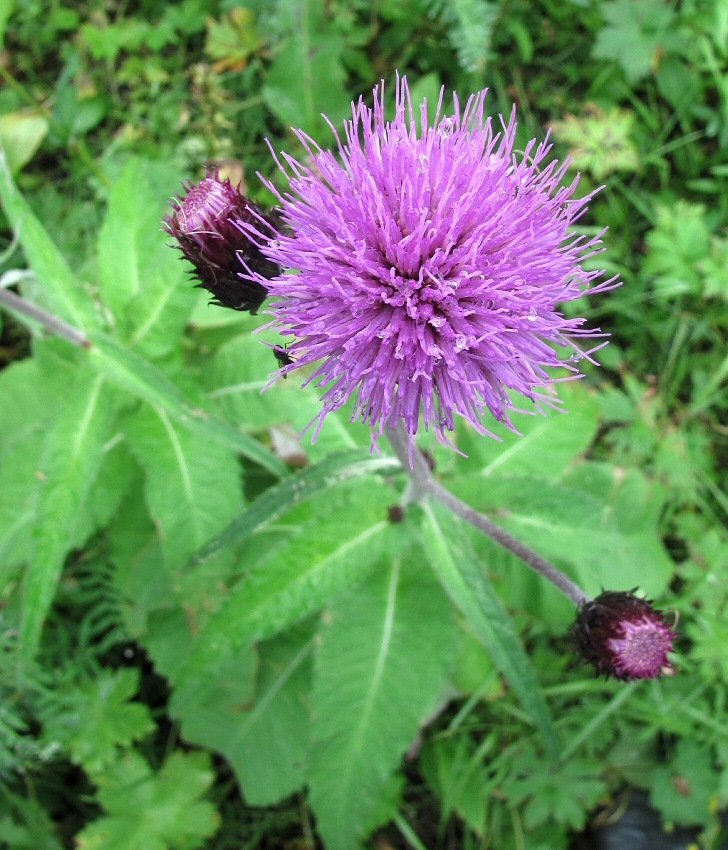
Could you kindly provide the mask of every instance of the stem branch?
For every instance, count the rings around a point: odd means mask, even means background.
[[[10,309],[36,321],[49,331],[65,339],[75,345],[86,348],[91,348],[91,343],[85,335],[76,328],[23,298],[10,290],[0,287],[0,304]]]
[[[436,499],[458,516],[473,526],[520,559],[530,568],[550,581],[577,606],[581,606],[590,600],[580,587],[565,575],[562,571],[533,551],[518,539],[495,524],[487,517],[474,509],[458,498],[440,484],[433,476],[425,459],[420,451],[410,440],[400,423],[396,428],[386,430],[385,434],[402,466],[411,478],[411,490],[420,497],[427,494]]]

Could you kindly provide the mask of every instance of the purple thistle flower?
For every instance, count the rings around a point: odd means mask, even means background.
[[[239,223],[258,221],[263,214],[227,180],[221,181],[217,170],[208,170],[205,178],[197,183],[187,182],[183,184],[186,194],[172,202],[173,212],[163,220],[163,226],[176,239],[184,257],[194,265],[194,275],[199,281],[198,286],[207,289],[214,297],[213,304],[255,314],[269,292],[263,281],[279,273],[280,268],[265,257],[240,229]],[[244,276],[241,261],[256,272],[256,280],[251,280]]]
[[[420,419],[445,443],[456,414],[468,420],[479,433],[491,434],[482,421],[485,410],[512,429],[510,389],[536,404],[555,405],[549,368],[562,366],[578,377],[575,362],[589,354],[578,350],[573,338],[602,335],[584,328],[584,318],[565,318],[556,304],[619,285],[614,279],[596,284],[603,272],[584,270],[582,262],[600,252],[600,238],[579,236],[571,229],[591,198],[573,199],[579,178],[561,187],[568,163],[546,162],[551,144],[530,142],[522,152],[514,153],[515,113],[496,130],[484,113],[485,91],[470,97],[462,110],[455,94],[453,116],[442,115],[442,92],[433,118],[422,103],[418,128],[406,79],[397,82],[395,118],[385,120],[383,85],[375,88],[373,110],[358,102],[341,138],[333,127],[339,155],[323,150],[300,130],[295,133],[309,156],[305,165],[286,154],[276,160],[290,187],[282,193],[265,181],[280,203],[283,229],[268,228],[262,220],[243,228],[272,262],[298,273],[281,274],[265,282],[275,299],[269,310],[281,335],[295,339],[287,348],[294,361],[285,372],[319,363],[306,382],[325,387],[314,440],[326,415],[355,398],[352,418],[370,425],[373,446],[383,431],[402,422],[411,438],[417,433]],[[554,349],[572,349],[566,363]],[[263,283],[259,274],[250,267],[249,281]]]
[[[626,681],[651,678],[672,674],[673,668],[667,654],[672,651],[676,633],[661,613],[655,610],[649,600],[642,599],[629,592],[606,591],[580,608],[574,628],[574,634],[581,656],[596,668],[597,672]]]

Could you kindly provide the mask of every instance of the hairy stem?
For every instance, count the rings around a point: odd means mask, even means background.
[[[419,449],[411,441],[401,424],[395,428],[386,430],[385,434],[403,467],[410,477],[409,493],[415,493],[419,497],[428,495],[436,499],[458,516],[473,526],[520,559],[530,568],[550,581],[578,607],[590,601],[589,597],[570,579],[560,570],[529,548],[519,540],[492,522],[489,518],[477,511],[455,496],[434,478],[426,461]]]
[[[47,330],[65,339],[75,345],[87,348],[91,348],[91,343],[81,331],[11,291],[0,287],[0,304],[37,322]]]

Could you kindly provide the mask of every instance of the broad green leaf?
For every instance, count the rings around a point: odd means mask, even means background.
[[[373,458],[359,450],[334,454],[294,475],[289,476],[267,490],[221,534],[209,542],[196,553],[191,566],[195,566],[205,561],[226,547],[239,544],[277,519],[301,501],[308,499],[347,480],[383,472],[396,473],[400,468],[399,462],[391,457]]]
[[[316,651],[312,709],[314,721],[309,774],[310,798],[320,832],[327,846],[345,850],[358,848],[388,782],[406,750],[441,701],[454,646],[455,628],[450,603],[432,578],[416,561],[393,556],[361,585],[325,608]]]
[[[228,592],[219,610],[210,615],[202,627],[193,650],[186,659],[173,699],[174,710],[179,713],[200,687],[200,681],[215,675],[226,656],[254,641],[270,637],[314,613],[339,593],[361,581],[385,555],[395,555],[397,543],[407,536],[386,520],[386,505],[396,500],[388,489],[380,480],[369,478],[340,486],[328,492],[311,518],[295,527],[269,553],[250,562],[248,571],[242,581]]]
[[[130,750],[102,775],[96,777],[99,801],[107,813],[84,828],[76,837],[78,850],[194,850],[218,830],[219,817],[212,804],[200,799],[212,784],[215,777],[206,754],[174,752],[164,764],[158,774],[154,774],[144,759]]]
[[[546,749],[554,760],[558,755],[558,745],[550,711],[540,689],[535,671],[522,646],[510,619],[486,575],[484,567],[479,562],[460,521],[437,503],[425,503],[423,507],[425,516],[423,531],[426,551],[432,567],[446,592],[462,612],[474,633],[481,641],[521,702],[540,732]]]
[[[243,507],[239,463],[234,452],[182,427],[164,410],[146,406],[127,419],[125,428],[132,449],[145,473],[145,494],[151,516],[159,531],[167,568],[173,570],[185,564],[190,555],[212,536],[219,533]]]
[[[243,433],[233,426],[214,417],[207,411],[187,398],[154,364],[105,335],[93,334],[93,347],[89,351],[90,359],[97,369],[111,381],[151,405],[169,414],[171,418],[200,435],[230,448],[259,464],[277,477],[288,475],[288,468],[258,441]]]
[[[0,587],[4,570],[28,559],[32,542],[31,534],[36,510],[36,500],[40,482],[37,474],[46,420],[50,411],[57,408],[60,396],[48,392],[46,386],[41,386],[41,372],[35,358],[10,364],[0,372],[0,398],[9,400],[3,406],[3,414],[0,418],[0,491],[3,495],[0,501]]]
[[[176,169],[172,166],[132,159],[110,192],[108,209],[99,234],[98,246],[100,297],[109,306],[125,342],[148,357],[158,357],[171,351],[178,343],[188,317],[197,297],[179,252],[172,247],[170,238],[161,229],[165,201],[171,191],[180,189]]]
[[[147,707],[141,703],[132,701],[139,687],[139,671],[135,669],[121,669],[112,671],[102,671],[94,679],[85,682],[66,693],[59,693],[48,705],[49,712],[43,716],[45,740],[49,742],[57,742],[70,750],[73,760],[92,776],[97,775],[107,766],[113,763],[119,755],[119,748],[128,748],[131,743],[152,732],[155,727]]]
[[[458,447],[467,457],[457,459],[457,467],[464,474],[474,474],[476,467],[482,477],[488,479],[495,476],[533,473],[545,478],[558,479],[581,457],[595,437],[598,425],[596,397],[577,381],[561,385],[559,394],[566,412],[549,411],[544,415],[514,415],[514,422],[520,433],[516,434],[497,423],[489,423],[489,427],[500,437],[500,441],[480,435],[468,428],[461,429],[457,436]]]
[[[189,705],[181,715],[183,737],[192,743],[214,749],[223,755],[234,770],[247,803],[254,806],[273,805],[296,791],[304,784],[310,732],[310,722],[308,705],[311,682],[312,639],[310,629],[288,632],[260,646],[260,666],[254,696],[232,699],[232,693],[222,700],[219,689],[201,693],[198,702]],[[240,680],[237,671],[234,678],[228,677],[230,684]]]
[[[269,341],[264,334],[242,333],[220,348],[204,377],[211,407],[220,411],[223,417],[245,429],[259,429],[284,423],[290,426],[293,436],[298,435],[321,411],[320,390],[312,386],[301,388],[304,377],[296,372],[285,380],[281,378],[263,392],[264,388],[269,384],[271,375],[278,367],[271,350],[264,342]],[[310,432],[302,435],[300,448],[314,461],[326,456],[329,452],[369,444],[368,429],[349,423],[343,413],[327,415],[316,443],[310,445]],[[280,337],[270,336],[279,344]]]
[[[68,391],[68,397],[47,431],[40,473],[42,484],[38,498],[35,539],[30,567],[26,572],[24,584],[24,607],[21,637],[24,661],[29,662],[35,653],[44,620],[51,606],[64,561],[73,540],[71,536],[76,515],[90,490],[102,460],[104,443],[108,439],[113,409],[112,396],[102,377],[85,368],[79,368]]]
[[[98,325],[92,301],[43,226],[31,209],[13,182],[6,157],[0,148],[0,199],[8,219],[19,239],[30,267],[36,275],[41,301],[53,313],[84,331]]]
[[[499,524],[547,557],[561,564],[567,563],[587,593],[596,594],[603,588],[630,589],[638,585],[651,596],[663,592],[674,568],[660,540],[657,525],[662,498],[659,488],[651,484],[635,470],[626,471],[607,465],[584,462],[563,479],[563,483],[555,483],[536,476],[516,476],[490,479],[485,489],[479,476],[461,479],[454,485],[458,494],[477,509],[497,516]]]

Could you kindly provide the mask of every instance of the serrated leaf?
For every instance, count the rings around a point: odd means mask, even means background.
[[[608,24],[598,33],[592,53],[595,58],[613,59],[622,67],[628,80],[633,83],[648,73],[658,60],[658,51],[679,44],[679,36],[672,25],[676,13],[659,0],[643,0],[639,4],[628,0],[610,0],[601,3],[600,9]]]
[[[260,667],[254,696],[232,702],[229,698],[221,699],[219,693],[203,693],[196,704],[191,704],[181,713],[182,733],[187,741],[219,751],[234,769],[247,803],[253,806],[273,805],[298,790],[304,783],[310,732],[308,698],[311,682],[312,637],[309,629],[286,633],[260,646]]]
[[[132,159],[127,165],[110,192],[107,212],[99,233],[98,255],[101,298],[109,307],[120,328],[122,340],[148,357],[160,357],[175,348],[196,299],[193,285],[188,279],[187,268],[161,228],[164,200],[179,182],[174,167]]]
[[[138,411],[127,420],[125,427],[132,450],[145,472],[145,494],[150,513],[159,531],[167,568],[173,570],[183,565],[191,554],[214,535],[219,533],[241,509],[243,504],[238,461],[234,452],[227,448],[210,442],[200,435],[189,431],[174,422],[166,411],[148,407]]]
[[[404,534],[397,534],[386,518],[386,505],[395,500],[382,482],[372,478],[355,481],[356,486],[341,485],[328,493],[313,516],[292,529],[272,551],[255,560],[242,581],[228,592],[220,608],[207,619],[178,679],[173,701],[174,711],[180,713],[207,677],[215,675],[226,656],[251,642],[268,638],[317,611],[334,596],[361,581],[386,553],[394,553]]]
[[[243,433],[233,426],[214,417],[205,409],[189,400],[154,364],[132,351],[128,350],[111,338],[101,334],[93,334],[93,347],[89,351],[89,358],[96,368],[111,381],[129,392],[136,397],[167,413],[177,422],[205,437],[239,452],[244,456],[258,463],[277,477],[283,477],[288,474],[288,468],[258,441]]]
[[[31,563],[25,575],[24,586],[24,604],[21,638],[24,662],[28,663],[36,652],[44,619],[52,603],[65,558],[71,545],[75,518],[93,483],[102,460],[104,443],[107,439],[114,406],[111,392],[102,377],[80,367],[69,389],[68,397],[46,434],[40,474],[43,482],[39,492],[35,536]]]
[[[126,748],[133,742],[150,733],[155,727],[147,707],[140,703],[131,701],[139,687],[139,671],[135,669],[121,669],[112,671],[101,671],[95,679],[81,684],[68,693],[59,693],[49,706],[51,712],[43,714],[45,740],[58,742],[70,750],[73,760],[93,777],[118,757],[118,747]]]
[[[133,752],[127,753],[96,780],[99,787],[98,799],[108,814],[92,822],[76,836],[77,847],[84,850],[194,850],[217,830],[220,819],[212,804],[199,799],[212,784],[214,777],[207,755],[202,753],[184,754],[178,751],[173,753],[156,776],[142,757]]]
[[[425,517],[423,532],[426,552],[435,573],[449,596],[462,612],[475,635],[479,638],[510,685],[541,734],[544,746],[554,760],[558,757],[558,744],[551,714],[540,689],[534,668],[524,651],[514,627],[470,544],[460,521],[437,503],[427,503],[423,505]]]
[[[368,823],[400,759],[442,697],[453,648],[455,632],[451,605],[431,577],[421,571],[420,564],[394,556],[386,566],[378,570],[356,589],[327,607],[317,643],[312,706],[314,721],[309,773],[310,798],[319,830],[327,846],[345,850],[359,847]]]
[[[53,241],[39,220],[33,213],[12,179],[6,156],[0,148],[0,200],[10,223],[16,233],[22,246],[29,265],[35,274],[43,301],[53,313],[75,325],[80,330],[87,330],[97,325],[93,304]]]

